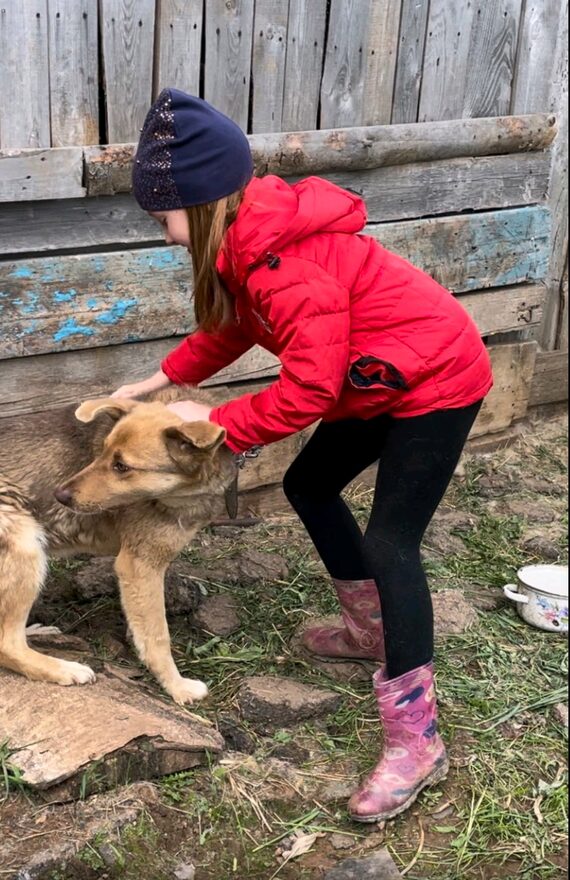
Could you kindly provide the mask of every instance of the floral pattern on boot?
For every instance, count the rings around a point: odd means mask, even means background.
[[[347,581],[333,580],[341,608],[343,626],[318,626],[309,628],[303,633],[302,640],[304,647],[317,656],[334,660],[364,659],[384,663],[384,647],[382,619],[378,590],[375,581],[371,580]]]

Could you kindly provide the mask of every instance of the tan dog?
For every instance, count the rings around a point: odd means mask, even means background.
[[[89,400],[75,410],[67,408],[29,419],[21,426],[10,424],[0,437],[0,665],[34,679],[66,685],[90,683],[95,675],[88,666],[47,656],[28,647],[25,626],[30,610],[41,589],[47,571],[47,557],[81,554],[114,555],[124,613],[139,655],[174,701],[183,704],[204,698],[208,694],[204,683],[181,677],[172,658],[164,602],[164,575],[168,566],[201,527],[207,525],[222,494],[236,475],[234,457],[224,443],[224,429],[207,422],[185,423],[165,407],[164,403],[190,396],[187,390],[178,387],[155,393],[142,402],[116,399]]]

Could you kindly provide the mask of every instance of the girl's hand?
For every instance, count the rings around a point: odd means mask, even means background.
[[[122,386],[111,395],[112,398],[135,398],[143,395],[169,386],[171,383],[168,377],[160,370],[150,377],[137,383]]]
[[[181,418],[186,422],[205,421],[209,421],[209,417],[213,407],[208,406],[188,400],[173,402],[166,407]]]

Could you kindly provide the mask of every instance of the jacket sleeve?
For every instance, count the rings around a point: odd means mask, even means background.
[[[227,431],[227,444],[236,452],[244,451],[252,446],[269,444],[304,429],[324,415],[338,400],[347,372],[349,356],[349,291],[315,264],[298,259],[294,268],[295,282],[283,288],[264,287],[275,273],[267,269],[259,270],[251,280],[256,282],[257,289],[249,292],[253,295],[258,317],[271,335],[280,353],[282,367],[278,379],[270,386],[259,393],[246,395],[222,405],[212,411],[210,419],[220,424]]]
[[[187,337],[172,351],[164,359],[161,364],[161,369],[173,383],[197,385],[237,359],[255,344],[234,321],[215,334],[198,330]]]

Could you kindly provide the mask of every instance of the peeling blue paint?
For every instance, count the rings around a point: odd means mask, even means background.
[[[96,256],[92,258],[91,262],[93,271],[98,273],[104,271],[105,267],[105,259]]]
[[[98,307],[98,303],[97,299],[93,298],[89,298],[86,302],[86,305],[88,309],[94,309]]]
[[[40,300],[40,294],[34,291],[28,291],[24,294],[25,299],[22,298],[12,299],[12,305],[16,306],[23,316],[32,314],[38,310],[38,304]]]
[[[111,308],[111,309],[98,315],[95,319],[98,323],[107,324],[114,324],[123,318],[128,310],[136,306],[138,301],[135,299],[127,299],[123,300],[118,300]]]
[[[106,290],[108,291],[112,291],[114,286],[113,281],[111,280],[107,280],[104,285]]]
[[[24,279],[33,277],[33,270],[27,266],[23,265],[19,266],[10,273],[10,277],[19,278],[24,278]]]
[[[33,320],[29,325],[29,326],[25,328],[16,335],[20,338],[34,333],[38,327],[39,321]]]
[[[55,291],[52,296],[53,296],[53,301],[57,303],[64,302],[71,302],[77,295],[77,290],[73,289],[70,289],[66,291]]]
[[[91,336],[95,334],[94,328],[80,325],[73,318],[69,318],[66,322],[64,322],[56,333],[53,334],[53,338],[55,342],[60,342],[74,335]]]

